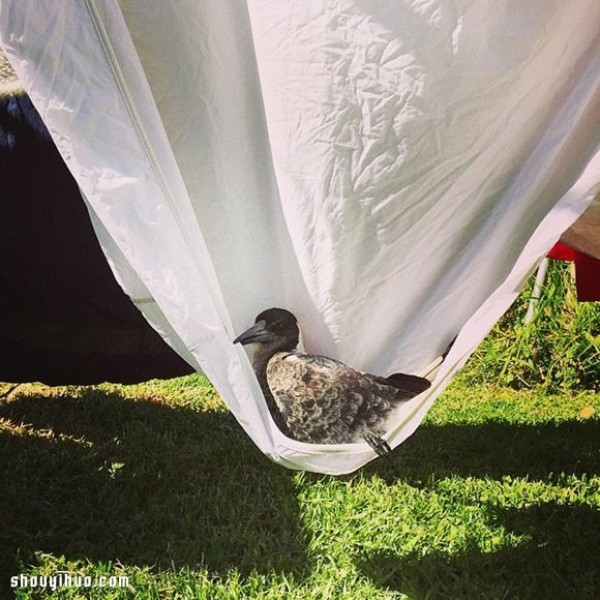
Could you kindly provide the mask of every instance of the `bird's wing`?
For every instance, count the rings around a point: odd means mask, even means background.
[[[293,352],[276,354],[269,362],[267,369],[267,381],[273,396],[286,422],[296,438],[305,441],[318,440],[327,443],[328,434],[337,441],[354,441],[358,431],[367,428],[377,428],[396,404],[415,395],[414,390],[408,393],[393,382],[355,370],[334,359],[321,356]]]
[[[327,393],[337,391],[342,392],[354,387],[363,380],[364,374],[351,368],[336,360],[327,357],[296,352],[276,354],[268,364],[267,375],[269,386],[273,393],[283,390],[289,390],[302,391],[306,397],[319,398]]]
[[[429,388],[431,384],[427,379],[414,375],[396,373],[386,377],[375,376],[352,368],[334,359],[318,355],[311,355],[298,352],[290,352],[277,354],[267,367],[268,385],[274,395],[293,391],[299,397],[314,399],[329,395],[340,395],[364,389],[371,389],[376,393],[400,400],[411,399]]]

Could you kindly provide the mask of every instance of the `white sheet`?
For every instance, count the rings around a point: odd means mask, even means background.
[[[396,447],[415,430],[435,398],[512,301],[537,262],[591,201],[600,183],[600,31],[600,4],[595,0],[487,0],[338,0],[175,2],[75,0],[41,3],[30,0],[4,0],[0,13],[1,42],[83,191],[102,245],[121,284],[167,341],[213,382],[242,426],[264,453],[288,467],[333,473],[351,472],[375,457],[367,445],[313,446],[287,440],[273,426],[244,351],[230,342],[264,307],[281,306],[294,311],[304,327],[307,348],[376,373],[420,371],[460,332],[452,351],[429,392],[404,406],[391,425],[390,444]]]

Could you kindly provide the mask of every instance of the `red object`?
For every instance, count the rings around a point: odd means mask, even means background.
[[[575,279],[578,301],[582,302],[589,301],[600,301],[600,260],[596,259],[574,249],[564,244],[559,242],[548,252],[548,257],[553,259],[571,261],[575,262]]]

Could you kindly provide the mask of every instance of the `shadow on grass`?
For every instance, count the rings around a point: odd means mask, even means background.
[[[370,553],[359,565],[361,571],[380,587],[400,591],[412,598],[467,598],[471,599],[528,598],[534,599],[551,597],[589,599],[600,598],[600,511],[589,506],[548,503],[533,507],[507,510],[484,504],[495,526],[526,536],[527,542],[495,552],[487,552],[473,546],[456,556],[434,551],[426,555],[397,556],[392,553]],[[594,421],[534,425],[488,422],[477,425],[424,425],[387,460],[377,461],[363,470],[363,476],[376,475],[391,483],[400,479],[420,488],[432,481],[454,476],[498,479],[508,476],[553,482],[563,475],[596,476],[600,473],[600,422]]]
[[[309,534],[302,526],[292,473],[263,457],[229,414],[197,411],[147,400],[137,400],[93,388],[82,398],[54,395],[44,397],[16,393],[0,406],[0,417],[11,423],[0,432],[0,563],[3,582],[18,569],[18,552],[26,563],[32,561],[33,550],[98,562],[120,560],[124,565],[171,567],[204,565],[211,571],[223,575],[232,567],[243,575],[253,571],[287,573],[303,579],[310,571]],[[441,597],[438,592],[454,598],[546,597],[543,592],[562,582],[584,599],[598,572],[600,529],[598,512],[584,506],[549,505],[500,513],[496,507],[485,507],[500,526],[529,535],[531,540],[512,549],[488,554],[475,546],[454,557],[435,552],[426,556],[397,556],[372,550],[362,558],[361,571],[382,587],[415,593],[414,597]],[[424,425],[388,459],[378,460],[362,470],[360,477],[378,476],[392,483],[400,479],[418,487],[451,475],[498,478],[508,475],[550,480],[561,474],[600,473],[600,422],[588,421],[545,425],[507,425],[488,421],[479,425]]]
[[[600,420],[591,420],[531,425],[487,422],[476,425],[450,424],[442,426],[425,424],[389,457],[372,463],[362,470],[364,476],[377,475],[389,482],[402,480],[417,486],[430,480],[456,475],[464,477],[488,477],[496,479],[507,476],[547,480],[562,473],[575,475],[600,473]]]
[[[210,571],[225,571],[233,567],[243,574],[253,570],[301,573],[306,565],[304,534],[299,523],[297,497],[290,472],[272,463],[255,448],[230,414],[211,412],[201,413],[146,400],[136,400],[93,389],[82,399],[54,395],[47,397],[17,395],[0,407],[0,416],[14,424],[28,423],[27,432],[10,426],[0,433],[0,565],[14,574],[18,551],[25,561],[32,559],[33,550],[95,561],[116,561],[134,565],[183,566],[206,565]]]
[[[591,600],[600,596],[600,572],[598,562],[600,555],[600,512],[584,505],[567,506],[548,503],[531,508],[504,510],[492,509],[492,517],[495,523],[526,537],[526,541],[515,547],[487,553],[476,547],[469,548],[460,554],[451,556],[437,551],[421,557],[415,554],[401,557],[388,553],[375,553],[365,557],[359,566],[362,572],[380,587],[390,590],[400,590],[412,598],[461,598],[494,600],[502,598],[532,599],[551,598]]]

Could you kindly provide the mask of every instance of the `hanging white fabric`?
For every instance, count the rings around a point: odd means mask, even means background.
[[[121,285],[166,340],[213,382],[244,429],[262,451],[285,466],[329,473],[350,473],[376,456],[367,445],[313,446],[288,440],[273,425],[246,355],[231,342],[265,307],[280,306],[293,311],[304,328],[306,348],[374,373],[419,372],[459,333],[456,342],[428,392],[403,406],[391,424],[390,445],[397,446],[415,430],[436,397],[509,305],[540,259],[590,202],[600,183],[600,32],[600,4],[595,0],[396,1],[388,0],[291,1],[243,0],[156,2],[137,0],[69,0],[41,3],[30,0],[3,0],[0,15],[1,43],[81,188],[102,246]]]

